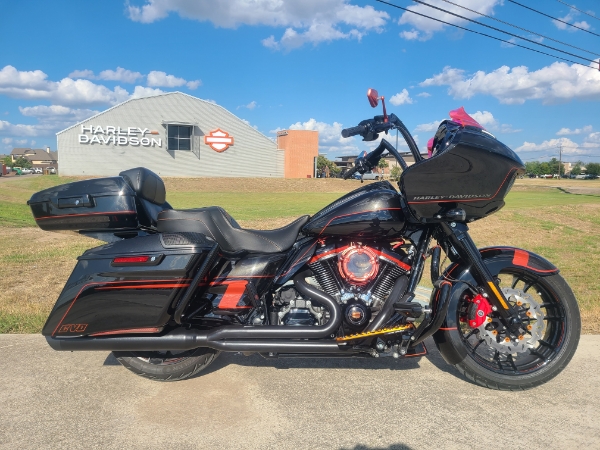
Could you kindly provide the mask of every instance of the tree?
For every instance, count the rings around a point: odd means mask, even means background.
[[[588,163],[586,167],[586,173],[589,175],[600,175],[600,163]]]
[[[14,167],[31,168],[32,166],[31,162],[27,159],[23,157],[19,157],[14,163],[11,163],[11,167]]]
[[[537,161],[531,161],[533,162],[529,162],[525,163],[525,165],[526,173],[536,175],[540,175],[542,174],[541,169],[540,167],[541,163]]]
[[[552,168],[549,162],[542,162],[539,167],[540,173],[540,175],[553,174]]]
[[[389,167],[389,165],[387,161],[383,158],[382,157],[379,161],[378,166],[380,170],[380,172],[383,176],[384,170],[385,168]]]
[[[393,181],[399,181],[401,174],[402,171],[401,170],[399,166],[394,166],[390,171],[390,179]]]
[[[330,172],[330,176],[332,175],[336,175],[340,173],[341,169],[335,165],[335,163],[329,160],[323,155],[319,155],[317,159],[317,173],[324,175],[326,166],[328,167]]]
[[[12,166],[12,158],[9,156],[5,156],[2,160],[2,164],[4,164],[8,167]]]
[[[570,173],[575,176],[578,175],[580,175],[582,171],[581,165],[578,163],[576,163],[573,167]]]

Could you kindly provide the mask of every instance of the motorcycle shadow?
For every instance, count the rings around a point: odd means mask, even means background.
[[[331,357],[305,357],[265,358],[258,354],[246,356],[236,353],[223,353],[208,368],[192,378],[217,371],[231,364],[258,367],[271,367],[282,370],[297,369],[358,369],[381,370],[412,370],[420,368],[422,358],[426,359],[438,369],[461,379],[468,381],[458,370],[444,361],[431,338],[424,341],[428,351],[426,355],[420,356],[414,356],[396,359],[389,357],[374,358],[370,357],[349,358]],[[118,361],[111,352],[104,361],[103,366],[120,366]]]

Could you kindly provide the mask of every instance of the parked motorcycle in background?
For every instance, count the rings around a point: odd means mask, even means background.
[[[516,177],[525,171],[521,159],[460,109],[451,112],[451,120],[442,121],[430,145],[430,158],[423,159],[410,133],[396,115],[387,113],[383,102],[383,113],[342,131],[344,137],[360,135],[367,142],[395,129],[402,135],[416,163],[408,167],[400,152],[385,139],[371,153],[362,153],[344,177],[371,172],[383,156],[393,155],[403,169],[398,191],[387,181],[374,182],[350,192],[312,216],[304,216],[277,230],[243,230],[229,214],[217,206],[177,211],[166,202],[165,186],[159,177],[145,168],[126,170],[115,177],[75,182],[37,192],[28,202],[38,225],[46,231],[71,230],[108,242],[81,254],[42,331],[51,347],[63,351],[86,350],[112,351],[123,365],[141,376],[168,382],[187,378],[206,368],[222,351],[259,353],[266,357],[304,356],[309,357],[413,357],[427,354],[423,341],[431,335],[443,358],[475,383],[494,389],[521,390],[540,385],[557,375],[572,358],[579,340],[581,324],[577,300],[553,263],[527,250],[504,246],[477,249],[468,232],[468,224],[499,211]],[[428,257],[434,288],[428,305],[413,300]],[[375,108],[382,99],[373,88],[367,93],[370,104]],[[442,272],[440,266],[442,251],[451,262]]]

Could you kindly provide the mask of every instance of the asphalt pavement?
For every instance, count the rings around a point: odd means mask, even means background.
[[[556,378],[543,386],[524,392],[499,392],[476,386],[462,378],[454,368],[445,364],[430,341],[428,356],[408,359],[292,359],[266,360],[257,355],[222,354],[204,375],[186,381],[163,383],[143,379],[126,370],[107,352],[57,353],[48,347],[43,337],[36,335],[0,335],[0,449],[208,449],[231,448],[290,449],[489,449],[493,448],[528,449],[600,448],[600,335],[583,335],[578,351],[569,366]]]

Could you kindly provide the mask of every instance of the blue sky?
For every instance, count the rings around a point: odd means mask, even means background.
[[[142,0],[90,2],[32,0],[25,2],[0,0],[0,153],[9,152],[14,147],[56,147],[55,132],[129,98],[177,90],[217,102],[272,138],[277,129],[296,128],[320,130],[320,150],[332,158],[369,148],[357,138],[341,139],[339,131],[379,112],[369,108],[365,92],[370,86],[386,97],[389,112],[396,112],[423,146],[450,110],[462,106],[496,136],[520,154],[524,160],[545,160],[557,155],[560,144],[566,161],[600,161],[600,71],[584,67],[593,63],[567,56],[585,65],[578,66],[434,22],[375,1],[339,0]],[[600,55],[600,37],[572,28],[530,11],[507,0],[451,0],[463,6]],[[600,35],[600,1],[579,0],[573,5],[593,16],[574,10],[557,0],[518,0],[522,3]],[[506,39],[512,38],[407,0],[392,0],[397,5]],[[539,37],[482,17],[441,0],[423,0],[536,41]],[[542,43],[598,61],[598,56],[541,38]],[[520,39],[514,42],[548,51]]]

